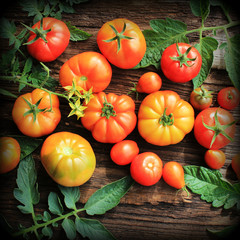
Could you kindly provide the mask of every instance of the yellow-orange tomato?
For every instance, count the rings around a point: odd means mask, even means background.
[[[88,141],[79,135],[73,133],[67,132],[60,132],[50,135],[44,142],[41,151],[41,161],[44,167],[51,178],[56,182],[61,185],[70,187],[82,185],[83,184],[90,179],[95,169],[96,161],[95,155],[91,146]]]
[[[162,146],[179,143],[184,137],[188,133],[192,130],[194,123],[194,111],[191,105],[187,102],[180,98],[180,96],[174,91],[167,90],[165,91],[159,91],[149,94],[142,102],[139,109],[138,118],[138,129],[141,136],[149,143],[157,145]]]

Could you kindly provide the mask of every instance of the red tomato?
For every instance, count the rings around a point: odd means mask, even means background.
[[[43,22],[40,21],[33,25],[32,29],[39,29],[36,31],[30,31],[30,35],[27,42],[28,42],[27,49],[30,55],[39,61],[44,62],[49,62],[54,60],[61,55],[69,44],[70,36],[70,32],[66,24],[63,22],[54,18],[48,17],[42,19]],[[30,44],[29,43],[36,38],[37,35],[40,35],[40,38],[34,42]]]
[[[210,168],[215,169],[220,169],[225,163],[226,157],[224,153],[220,150],[207,150],[204,157],[206,163]]]
[[[236,125],[233,117],[231,113],[224,109],[215,107],[213,108],[208,108],[200,112],[196,118],[194,126],[194,133],[195,137],[199,144],[206,148],[216,150],[221,148],[227,145],[227,144],[234,139]]]
[[[166,183],[171,186],[177,189],[181,189],[185,187],[184,172],[183,167],[177,162],[171,161],[167,163],[166,163],[163,168],[163,178]]]
[[[127,69],[132,68],[140,62],[144,55],[146,51],[146,42],[143,34],[139,27],[136,24],[129,20],[121,18],[107,22],[103,25],[99,31],[97,37],[97,42],[100,50],[105,57],[114,65],[120,68]]]
[[[161,59],[161,67],[164,74],[169,80],[176,82],[183,83],[189,81],[198,75],[199,72],[201,68],[202,63],[202,59],[200,54],[197,49],[186,43],[179,43],[177,44],[173,44],[166,48],[163,53]]]
[[[240,153],[239,153],[235,155],[232,159],[231,165],[233,169],[236,174],[238,179],[240,179]]]
[[[100,92],[104,90],[109,84],[111,80],[112,74],[112,69],[110,65],[106,59],[102,54],[95,52],[84,52],[74,56],[64,63],[60,70],[59,74],[59,78],[60,82],[63,87],[68,86],[72,86],[72,82],[75,77],[77,85],[81,87],[87,91],[93,86],[93,92]]]
[[[1,137],[0,140],[0,174],[6,173],[14,169],[18,164],[20,160],[20,152],[21,154],[20,146],[16,139],[15,139],[11,137]]]
[[[116,143],[112,148],[110,152],[111,159],[117,164],[120,165],[126,165],[132,162],[134,158],[138,155],[139,151],[139,149],[137,143],[131,140],[123,140],[123,141]]]
[[[162,175],[162,160],[155,154],[151,152],[145,152],[136,156],[132,162],[130,168],[131,175],[134,180],[140,184],[146,186],[150,186],[156,184],[160,179]]]
[[[226,109],[231,110],[235,108],[239,105],[240,99],[240,93],[237,88],[233,87],[228,87],[221,89],[219,93],[218,92],[217,100],[220,106]]]

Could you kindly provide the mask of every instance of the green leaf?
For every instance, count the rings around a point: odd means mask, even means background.
[[[19,202],[23,204],[24,205],[18,205],[18,207],[22,213],[26,214],[35,212],[34,211],[32,206],[38,203],[40,199],[40,195],[38,191],[38,184],[36,183],[37,177],[37,173],[35,167],[35,163],[33,157],[30,155],[20,161],[17,173],[17,177],[16,181],[18,188],[15,188],[13,192],[14,196]]]
[[[51,220],[51,215],[48,213],[50,212],[44,211],[42,219],[44,222],[47,222]]]
[[[74,223],[71,219],[65,218],[62,223],[62,226],[66,234],[67,238],[71,240],[76,238],[76,228]]]
[[[64,196],[64,200],[65,204],[68,208],[76,210],[76,206],[75,203],[79,200],[80,196],[80,192],[79,187],[66,187],[59,185],[58,186],[61,192]]]
[[[200,43],[195,45],[195,47],[199,52],[201,54],[202,60],[202,65],[201,69],[199,73],[196,77],[192,79],[193,83],[194,89],[200,87],[203,83],[207,77],[209,73],[212,66],[213,60],[213,51],[217,49],[218,45],[218,44],[217,40],[211,37],[204,37],[200,42]]]
[[[193,166],[184,166],[184,170],[185,174],[184,176],[187,187],[194,193],[201,195],[201,199],[211,203],[213,207],[219,207],[223,206],[226,210],[230,208],[237,204],[237,208],[240,209],[240,183],[233,185],[223,179],[222,174],[217,170],[211,170],[207,168],[191,165]]]
[[[16,98],[18,97],[16,95],[12,93],[7,90],[0,88],[0,94],[2,94],[2,95]]]
[[[48,204],[50,212],[57,215],[62,215],[63,212],[63,208],[60,200],[58,196],[55,192],[50,192],[50,193],[48,197]]]
[[[28,57],[25,63],[22,74],[24,75],[30,72],[32,67],[32,58],[30,57]]]
[[[49,238],[47,239],[51,239],[53,235],[53,232],[51,228],[47,226],[46,225],[43,229],[42,227],[42,234],[47,237]]]
[[[86,237],[90,239],[91,240],[113,240],[115,239],[113,235],[105,228],[103,224],[97,220],[93,219],[79,218],[78,216],[75,220],[75,223],[76,229],[82,236],[82,237],[86,238]]]
[[[227,45],[225,49],[225,53],[224,58],[226,66],[226,69],[231,80],[234,86],[239,90],[240,90],[240,46],[240,34],[238,34],[234,36],[227,41]]]
[[[15,32],[16,34],[16,27],[13,21],[10,22],[9,20],[5,18],[1,18],[0,21],[0,35],[2,38],[6,38],[9,39],[9,45],[11,45],[15,43],[16,39]]]
[[[130,176],[126,176],[126,177],[111,183],[103,187],[95,192],[88,200],[84,207],[84,208],[89,215],[99,214],[103,214],[107,211],[113,208],[119,204],[120,200],[128,191],[132,185],[133,185],[134,181]]]
[[[190,6],[193,14],[198,17],[202,17],[203,20],[205,20],[209,14],[210,10],[210,5],[209,0],[191,0],[190,2]]]
[[[135,68],[143,68],[148,66],[153,65],[157,68],[161,67],[160,66],[160,62],[161,56],[164,50],[170,45],[177,42],[187,42],[188,44],[188,39],[185,35],[187,30],[187,25],[184,23],[180,21],[171,19],[169,18],[164,19],[166,20],[161,19],[151,20],[150,23],[152,30],[144,30],[143,33],[146,40],[147,48],[146,52],[142,60],[141,61]]]

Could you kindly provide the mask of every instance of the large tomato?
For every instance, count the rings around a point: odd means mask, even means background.
[[[216,150],[226,146],[229,142],[233,140],[235,133],[236,125],[233,117],[231,113],[227,110],[220,108],[214,107],[212,108],[208,108],[200,112],[196,118],[194,128],[194,133],[195,137],[199,144],[206,148]]]
[[[93,136],[97,141],[105,143],[115,143],[121,141],[125,138],[132,132],[136,125],[137,119],[135,112],[135,104],[133,100],[129,96],[125,95],[119,96],[113,93],[106,94],[103,92],[97,93],[99,94],[94,94],[94,98],[90,100],[85,111],[85,115],[81,119],[82,123],[84,127],[91,131]]]
[[[78,186],[83,184],[90,179],[95,169],[96,161],[95,155],[91,146],[87,140],[80,136],[76,134],[68,132],[60,132],[50,135],[44,142],[41,151],[41,161],[44,167],[51,178],[59,184],[65,186],[69,187]]]
[[[31,93],[27,93],[22,95],[17,98],[14,104],[12,112],[12,116],[14,121],[18,127],[19,130],[24,134],[31,137],[40,137],[49,134],[54,131],[59,122],[61,118],[61,114],[59,108],[59,101],[57,96],[53,94],[49,95],[49,93],[39,89],[34,89]]]
[[[114,65],[120,68],[127,69],[132,68],[140,62],[144,55],[146,51],[146,42],[141,30],[136,24],[129,20],[121,18],[115,19],[104,24],[99,31],[97,37],[97,42],[100,50],[105,57]]]
[[[78,86],[80,86],[86,90],[88,90],[93,86],[93,92],[99,92],[104,90],[109,84],[111,80],[112,74],[112,69],[109,63],[103,55],[99,53],[95,52],[84,52],[74,56],[64,63],[60,70],[59,74],[59,78],[60,82],[63,87],[67,86],[71,86],[74,77]]]
[[[40,21],[33,25],[32,30],[28,39],[27,44],[27,49],[30,55],[39,61],[44,62],[49,62],[54,60],[61,55],[69,44],[70,36],[70,32],[66,24],[63,22],[54,18],[48,17],[42,19],[42,22]],[[34,41],[37,36],[40,37],[35,41]]]
[[[175,144],[181,141],[187,133],[188,133],[192,130],[194,123],[194,111],[191,105],[187,102],[180,98],[180,96],[174,91],[167,90],[165,91],[159,91],[149,94],[142,102],[139,109],[138,118],[138,129],[141,136],[148,142],[156,145],[163,146],[171,144]]]

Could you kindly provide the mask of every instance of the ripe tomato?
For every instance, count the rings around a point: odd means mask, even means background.
[[[240,153],[239,153],[235,155],[232,159],[231,165],[233,169],[236,174],[238,179],[240,179]]]
[[[31,28],[35,30],[30,31],[30,35],[27,42],[27,49],[30,55],[39,61],[44,62],[48,62],[53,61],[63,53],[69,43],[70,37],[70,32],[66,24],[63,22],[54,18],[47,17],[40,21],[38,22]],[[40,37],[36,41],[32,42],[38,35]]]
[[[91,146],[87,140],[80,136],[76,134],[68,132],[60,132],[50,135],[44,142],[41,151],[41,161],[45,169],[51,178],[56,182],[61,185],[69,187],[78,186],[83,184],[90,179],[95,169],[96,162],[95,155]]]
[[[180,97],[177,93],[172,91],[167,90],[165,91],[160,91],[149,94],[142,102],[139,109],[138,116],[138,129],[141,136],[148,142],[156,145],[163,146],[171,144],[175,144],[181,141],[187,133],[188,133],[192,130],[194,123],[194,111],[191,105],[187,102],[180,98]]]
[[[191,92],[190,98],[190,102],[195,109],[201,111],[209,107],[212,103],[212,99],[213,97],[211,93],[213,92],[211,91],[209,91],[202,86],[198,88],[197,88]]]
[[[171,162],[166,163],[163,168],[163,178],[166,183],[171,186],[177,189],[181,189],[185,187],[184,172],[183,168],[179,163],[174,161],[169,161]]]
[[[138,155],[139,151],[139,150],[138,146],[136,142],[131,140],[123,140],[123,141],[116,143],[112,148],[110,152],[110,154],[112,161],[119,165],[126,165],[132,162],[134,158]]]
[[[84,52],[74,56],[64,63],[60,70],[59,74],[59,78],[60,82],[63,87],[68,86],[72,86],[73,78],[76,78],[77,87],[78,86],[82,87],[84,90],[88,90],[93,86],[93,92],[99,92],[104,90],[109,84],[111,80],[112,74],[112,69],[110,65],[106,59],[102,54],[95,52]]]
[[[11,137],[1,137],[0,140],[0,174],[6,173],[14,169],[18,164],[20,160],[20,152],[21,154],[20,146],[16,139],[15,139]]]
[[[204,157],[206,163],[210,168],[215,169],[220,169],[225,163],[226,157],[224,153],[220,150],[207,150]]]
[[[46,92],[39,89],[34,89],[31,93],[27,93],[22,95],[17,98],[15,102],[13,107],[12,114],[13,119],[17,126],[20,131],[24,134],[31,137],[40,137],[49,134],[54,131],[59,122],[61,118],[61,114],[59,108],[59,101],[57,96],[52,94],[50,95]]]
[[[82,123],[84,127],[92,132],[92,135],[97,141],[105,143],[115,143],[121,141],[125,138],[132,132],[136,125],[137,119],[135,112],[135,104],[133,100],[129,96],[125,95],[119,96],[113,93],[106,94],[103,92],[97,93],[99,94],[94,94],[94,98],[90,100],[85,111],[85,115],[81,119]]]
[[[197,49],[186,43],[179,43],[177,44],[173,44],[166,48],[163,53],[161,59],[161,68],[165,76],[170,80],[176,82],[183,83],[189,81],[198,75],[199,72],[201,68],[202,62],[202,58],[200,54]]]
[[[127,69],[132,68],[140,62],[144,55],[146,51],[146,42],[141,30],[136,24],[129,20],[121,18],[115,19],[104,24],[99,31],[97,37],[97,43],[100,50],[105,57],[114,65],[120,68]]]
[[[160,179],[162,175],[162,165],[163,167],[162,161],[155,153],[149,152],[145,152],[136,156],[132,162],[130,168],[131,175],[134,180],[140,184],[146,186],[150,186],[156,184]]]
[[[240,101],[240,93],[237,88],[233,87],[227,87],[222,89],[221,89],[218,94],[217,99],[219,105],[224,108],[228,110],[231,110],[238,106]]]
[[[214,107],[212,108],[208,108],[200,112],[196,118],[194,128],[194,133],[195,137],[199,144],[206,148],[216,150],[226,146],[229,142],[233,140],[235,132],[236,125],[233,117],[231,113],[226,110],[221,108]]]

